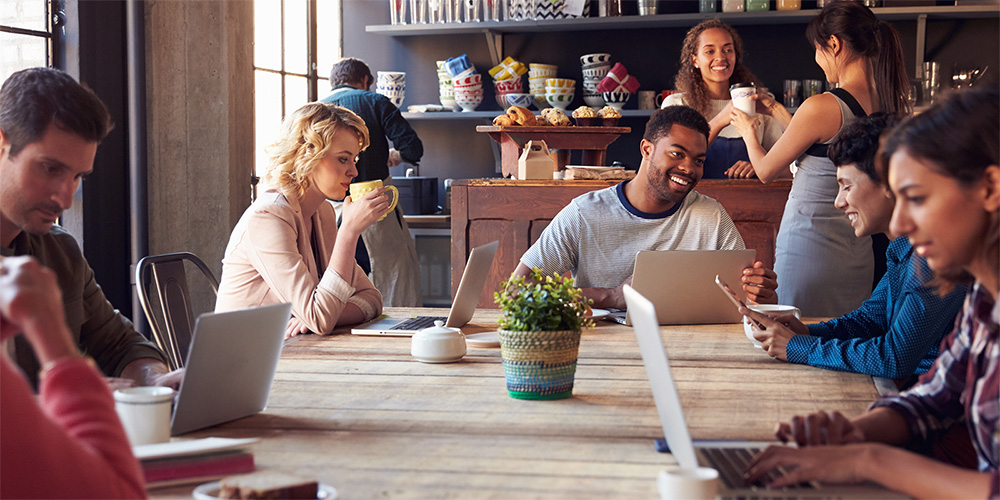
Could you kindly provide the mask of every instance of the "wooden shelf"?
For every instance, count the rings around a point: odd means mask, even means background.
[[[731,25],[790,24],[806,24],[820,12],[817,8],[808,10],[729,13],[690,13],[641,16],[593,17],[547,20],[423,24],[417,25],[367,25],[365,31],[392,36],[422,36],[431,35],[532,33],[538,32],[657,28],[670,27],[690,27],[708,18],[717,18]],[[871,9],[879,18],[887,21],[904,20],[917,20],[921,15],[931,19],[959,19],[996,17],[1000,12],[999,4],[987,5],[936,6],[916,7],[885,7]]]

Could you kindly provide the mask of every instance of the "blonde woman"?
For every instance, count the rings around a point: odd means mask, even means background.
[[[338,231],[333,207],[326,199],[343,199],[356,172],[357,155],[369,145],[368,131],[362,119],[351,111],[332,104],[310,103],[292,113],[283,123],[279,139],[268,149],[269,163],[264,179],[267,188],[245,212],[234,229],[225,253],[216,312],[290,301],[293,316],[286,332],[286,337],[308,332],[328,335],[337,325],[361,323],[381,314],[382,296],[355,261],[355,250],[360,233],[388,211],[389,201],[382,187],[357,200],[345,197],[342,225]]]

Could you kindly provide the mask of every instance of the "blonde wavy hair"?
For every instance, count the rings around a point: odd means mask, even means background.
[[[309,177],[316,165],[326,154],[336,134],[342,132],[353,132],[357,137],[362,151],[369,146],[369,137],[368,130],[363,120],[351,110],[336,105],[319,102],[312,102],[301,107],[286,117],[282,124],[278,140],[266,148],[269,159],[267,170],[263,179],[266,185],[273,187],[290,197],[301,198],[309,187]]]

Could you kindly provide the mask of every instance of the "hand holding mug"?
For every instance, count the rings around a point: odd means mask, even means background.
[[[355,192],[352,184],[351,194],[344,200],[342,229],[350,228],[356,230],[358,235],[371,225],[385,217],[391,207],[388,198],[385,194],[388,188],[380,187],[372,190],[368,190],[361,194]]]

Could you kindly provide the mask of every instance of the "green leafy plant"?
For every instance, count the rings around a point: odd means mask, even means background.
[[[593,322],[585,315],[593,301],[583,296],[582,291],[574,286],[574,279],[561,277],[557,274],[546,276],[539,268],[533,268],[532,273],[526,277],[510,278],[501,284],[501,291],[495,292],[494,299],[504,314],[500,320],[500,328],[510,331],[548,331],[579,330],[584,327],[593,327]]]

